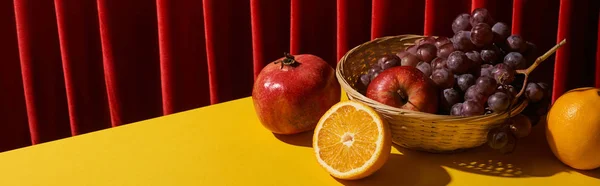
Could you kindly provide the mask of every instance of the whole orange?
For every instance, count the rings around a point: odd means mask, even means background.
[[[547,116],[547,120],[546,135],[548,143],[554,154],[560,161],[573,168],[583,170],[588,170],[600,167],[600,89],[588,87],[571,90],[565,93],[558,98],[552,106]]]

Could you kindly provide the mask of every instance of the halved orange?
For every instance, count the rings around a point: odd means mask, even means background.
[[[313,142],[313,147],[319,164],[325,169],[334,177],[341,179],[351,180],[363,178],[372,174],[382,167],[388,159],[391,149],[391,135],[389,127],[376,111],[364,104],[354,101],[342,101],[331,107],[320,119],[314,131]]]

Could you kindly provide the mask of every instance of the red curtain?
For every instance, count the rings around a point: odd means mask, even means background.
[[[537,44],[538,48],[545,51],[564,38],[568,39],[567,44],[535,71],[532,78],[536,81],[545,81],[553,84],[553,99],[572,88],[584,86],[600,86],[599,2],[595,0],[426,0],[422,1],[408,0],[205,0],[127,0],[9,0],[0,2],[0,53],[1,57],[0,82],[0,150],[7,150],[62,138],[249,96],[254,79],[265,64],[280,57],[285,52],[315,54],[325,59],[333,66],[349,49],[371,39],[383,36],[400,34],[451,35],[450,23],[457,14],[470,11],[478,7],[487,7],[496,20],[511,23],[513,32]]]

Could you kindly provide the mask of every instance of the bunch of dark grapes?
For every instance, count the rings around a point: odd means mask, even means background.
[[[525,136],[529,128],[539,120],[540,116],[547,112],[550,99],[549,86],[544,83],[530,83],[522,86],[523,77],[517,75],[516,70],[524,69],[531,65],[537,57],[536,47],[533,43],[526,41],[519,35],[511,35],[510,27],[505,22],[496,22],[485,8],[478,8],[467,14],[459,14],[452,23],[452,29],[455,34],[451,37],[426,37],[417,41],[410,47],[393,55],[387,55],[379,59],[377,63],[368,72],[360,77],[361,83],[365,86],[382,71],[388,68],[399,65],[416,67],[427,76],[436,84],[440,92],[438,114],[446,114],[465,117],[504,112],[510,110],[517,94],[522,87],[527,86],[524,95],[530,104],[521,115],[515,116],[507,121],[506,127],[490,132],[490,145],[496,148],[504,147],[514,138]]]
[[[367,73],[360,76],[360,81],[365,87],[369,86],[367,85],[384,70],[388,69],[392,67],[399,66],[401,63],[401,58],[395,55],[387,55],[378,59],[377,63],[370,68],[367,72]]]

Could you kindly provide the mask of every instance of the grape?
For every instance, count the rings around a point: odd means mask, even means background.
[[[439,47],[439,49],[437,51],[437,56],[443,58],[448,58],[448,57],[451,53],[455,51],[454,44],[450,43],[448,43]]]
[[[489,95],[493,93],[494,93],[497,88],[497,84],[495,80],[493,78],[486,76],[482,76],[477,79],[475,84],[479,87],[484,95]]]
[[[439,37],[435,40],[435,41],[434,45],[438,48],[439,48],[444,45],[450,43],[451,43],[450,39],[446,37],[441,36]]]
[[[512,83],[514,81],[515,77],[515,71],[509,66],[503,63],[499,63],[495,65],[493,70],[492,73],[493,77],[499,85],[500,84],[507,85]]]
[[[475,100],[466,100],[462,105],[462,115],[465,116],[470,116],[483,115],[484,113],[484,108],[482,103]]]
[[[500,50],[494,45],[491,46],[483,49],[482,49],[480,53],[481,58],[483,62],[490,64],[494,64],[497,62],[498,58],[502,55]]]
[[[448,69],[444,68],[439,68],[441,69],[435,69],[432,74],[431,77],[431,78],[433,81],[439,88],[444,89],[449,88],[453,86],[455,81],[453,74]]]
[[[418,69],[422,72],[423,72],[426,77],[432,76],[431,75],[433,70],[430,64],[426,62],[419,62],[416,67]]]
[[[512,118],[511,117],[512,122],[510,125],[510,129],[513,135],[518,138],[522,138],[525,137],[530,134],[532,128],[532,124],[528,117],[525,116],[521,114],[520,114],[516,116]]]
[[[411,54],[416,56],[417,55],[417,51],[418,45],[414,45],[409,47],[405,50]]]
[[[408,51],[401,51],[397,53],[396,52],[396,56],[400,59],[401,59],[407,55],[410,54]]]
[[[536,114],[540,116],[546,115],[550,108],[550,104],[551,100],[549,99],[544,99],[539,102],[535,103],[537,108],[535,111]]]
[[[434,70],[437,69],[443,68],[447,68],[446,61],[446,59],[438,57],[431,61],[431,66]]]
[[[504,58],[504,63],[514,69],[524,69],[526,66],[526,61],[525,59],[520,53],[516,52],[509,52]]]
[[[397,66],[400,64],[400,59],[395,55],[385,55],[378,60],[377,64],[384,70],[392,67]]]
[[[507,38],[507,44],[510,50],[513,51],[520,52],[524,52],[526,48],[526,44],[522,37],[519,35],[512,35]]]
[[[501,149],[507,146],[509,140],[509,136],[507,132],[502,130],[503,129],[496,129],[494,130],[490,130],[488,134],[488,144],[491,148],[496,149]]]
[[[372,75],[373,74],[377,72],[381,72],[382,70],[380,66],[373,66],[372,68],[368,70],[368,73],[371,77]]]
[[[544,92],[538,84],[531,82],[529,83],[528,83],[526,88],[525,91],[525,96],[533,103],[539,102],[544,96]]]
[[[484,95],[480,87],[476,85],[472,85],[474,86],[469,87],[465,93],[464,96],[464,100],[474,100],[478,102],[484,103],[487,99],[487,96]]]
[[[364,74],[360,76],[360,80],[363,85],[368,86],[370,82],[370,76],[368,74]]]
[[[457,103],[453,105],[450,112],[450,115],[459,116],[463,115],[462,114],[462,107],[463,103]]]
[[[506,93],[502,92],[497,92],[493,94],[488,98],[487,103],[491,110],[497,113],[504,112],[509,107],[510,103],[510,99],[508,95]]]
[[[526,115],[526,116],[530,121],[532,125],[532,127],[538,124],[541,118],[541,116],[537,115]]]
[[[461,51],[454,51],[449,55],[447,59],[446,64],[449,70],[456,74],[462,74],[468,71],[470,67],[470,62],[466,55]]]
[[[470,36],[471,41],[475,46],[482,47],[488,45],[492,43],[494,38],[494,35],[489,25],[485,23],[477,23],[471,30],[471,38]]]
[[[409,54],[401,58],[401,66],[410,66],[415,67],[418,63],[420,61],[415,55]]]
[[[482,65],[481,66],[479,76],[482,76],[493,77],[492,72],[494,68],[495,67],[489,64],[484,64]]]
[[[475,79],[473,75],[471,74],[462,74],[457,78],[457,82],[458,86],[461,90],[461,91],[466,92],[466,90],[470,87],[475,84]]]
[[[382,72],[383,70],[380,66],[376,65],[374,66],[370,69],[368,70],[368,74],[370,77],[370,81],[373,81],[374,78],[378,76],[378,74]]]
[[[417,57],[423,61],[428,62],[429,62],[436,57],[437,52],[437,48],[432,44],[421,44],[417,49]]]
[[[468,51],[470,52],[466,52],[465,54],[468,59],[472,61],[471,66],[475,66],[477,67],[481,65],[482,61],[481,57],[479,52],[475,51]]]
[[[447,88],[442,91],[441,101],[441,105],[443,110],[450,110],[452,106],[461,101],[461,96],[459,92],[453,88]]]
[[[513,152],[516,146],[516,138],[512,133],[506,132],[508,140],[507,144],[506,144],[503,148],[499,149],[501,153],[505,153],[504,154],[508,153]]]
[[[418,40],[417,45],[430,44],[434,44],[436,41],[437,40],[433,37],[431,36],[427,37],[426,37],[422,39]]]
[[[456,17],[452,24],[452,29],[454,33],[458,33],[459,31],[463,31],[468,30],[470,26],[470,21],[471,17],[469,14],[463,13],[465,14],[461,14]]]
[[[474,46],[470,39],[471,32],[469,31],[460,31],[454,35],[452,39],[452,41],[456,50],[465,51],[469,51],[473,49],[475,47]]]
[[[544,98],[542,99],[550,99],[551,95],[552,95],[552,91],[548,84],[543,82],[538,82],[540,83],[537,83],[539,87],[543,90],[544,94]]]
[[[381,72],[380,70],[380,72],[376,72],[371,75],[371,79],[369,80],[373,81]]]
[[[470,22],[471,26],[475,27],[478,23],[487,23],[485,24],[491,25],[495,22],[490,14],[487,9],[483,8],[478,8],[474,10],[473,10],[471,14]]]
[[[524,55],[527,62],[527,66],[528,66],[532,65],[539,56],[537,56],[537,46],[534,44],[530,42],[526,42],[527,49],[523,55]]]
[[[384,62],[384,63],[382,67],[384,70],[387,69],[397,66],[401,65],[399,64],[401,63],[397,60],[392,60]]]
[[[500,85],[499,87],[498,85],[497,91],[500,92],[508,93],[508,94],[512,96],[510,97],[515,97],[518,93],[518,91],[513,87],[515,86],[510,85]],[[506,88],[504,87],[506,86]]]
[[[500,43],[506,41],[506,39],[511,33],[511,32],[507,24],[502,22],[497,22],[497,23],[493,25],[491,29],[494,34],[494,36],[496,43]]]

